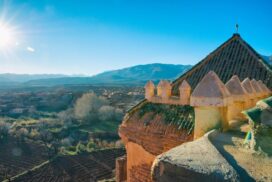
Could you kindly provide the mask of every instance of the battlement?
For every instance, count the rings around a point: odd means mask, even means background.
[[[171,90],[172,92],[172,86],[170,82],[165,80],[161,80],[156,88],[153,82],[151,81],[147,82],[147,83],[145,86],[145,97],[149,102],[156,103],[168,104],[179,105],[188,105],[190,104],[191,88],[187,81],[185,79],[182,83],[179,88],[180,92],[180,96],[173,96]],[[157,93],[156,95],[154,94]]]
[[[256,102],[270,95],[272,93],[262,81],[253,79],[245,78],[242,83],[237,75],[233,75],[229,81],[224,84],[214,71],[209,71],[197,85],[193,91],[191,91],[191,87],[187,81],[183,80],[179,87],[180,96],[172,96],[172,86],[169,81],[164,80],[160,81],[156,89],[155,85],[150,81],[145,85],[146,95],[146,99],[150,102],[155,103],[179,105],[189,105],[195,108],[195,119],[194,138],[198,138],[202,136],[212,128],[220,128],[224,131],[228,130],[231,121],[236,120],[245,120],[245,116],[241,113],[242,111],[255,106]]]
[[[261,80],[257,81],[254,79],[250,80],[249,78],[243,79],[242,83],[237,75],[233,75],[229,81],[225,84],[222,82],[215,72],[209,71],[198,84],[192,92],[191,86],[189,84],[185,79],[179,86],[179,96],[172,95],[172,86],[170,82],[162,79],[156,87],[152,81],[147,82],[145,86],[145,97],[149,102],[156,103],[169,104],[180,105],[203,106],[225,106],[230,105],[236,102],[245,102],[245,108],[249,108],[254,106],[257,101],[270,95],[271,91]]]

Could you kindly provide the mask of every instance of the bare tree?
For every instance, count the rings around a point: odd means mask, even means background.
[[[103,97],[99,97],[93,93],[87,93],[83,95],[82,96],[82,97],[77,100],[75,106],[75,114],[76,118],[86,121],[97,119],[97,114],[100,108],[105,105],[108,105],[108,101]]]
[[[99,110],[99,118],[101,121],[112,120],[115,118],[115,108],[111,106],[109,106],[105,105],[107,106],[102,106]]]

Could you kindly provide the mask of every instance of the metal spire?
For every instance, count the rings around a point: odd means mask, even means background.
[[[239,24],[236,24],[236,32],[238,35],[239,28]]]

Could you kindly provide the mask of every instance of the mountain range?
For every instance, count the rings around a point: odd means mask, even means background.
[[[268,64],[272,65],[272,56],[261,56],[265,59],[263,60],[266,60]]]
[[[190,69],[193,65],[180,65],[170,64],[152,63],[154,64],[138,65],[121,69],[108,71],[92,76],[73,75],[55,74],[16,74],[8,73],[0,74],[0,87],[9,86],[47,86],[64,85],[71,84],[69,85],[84,84],[107,85],[143,85],[146,81],[151,80],[157,82],[162,79],[173,80]],[[265,61],[272,66],[272,56],[262,56]]]
[[[85,84],[108,85],[143,85],[146,81],[151,80],[156,81],[163,79],[172,80],[176,78],[188,70],[193,66],[189,65],[183,65],[165,64],[155,63],[153,64],[139,65],[112,71],[108,71],[92,76],[71,76],[59,74],[42,74],[38,75],[18,74],[0,74],[0,84],[5,86],[6,85],[31,86],[50,86],[72,84],[70,85],[81,84]]]

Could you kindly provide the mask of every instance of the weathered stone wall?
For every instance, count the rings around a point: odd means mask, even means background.
[[[152,114],[146,114],[142,117],[140,117],[136,114],[130,117],[129,121],[123,122],[119,129],[119,134],[124,142],[126,147],[127,153],[127,182],[136,181],[151,181],[151,167],[154,160],[156,156],[168,150],[185,142],[193,140],[193,134],[188,135],[188,131],[180,129],[180,130],[174,125],[168,125],[164,124],[162,116],[158,115],[152,118]]]

